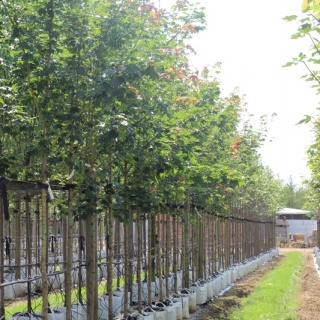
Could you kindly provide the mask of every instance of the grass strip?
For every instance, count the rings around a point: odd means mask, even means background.
[[[275,320],[285,320],[296,319],[297,315],[295,311],[299,305],[299,298],[301,287],[301,276],[303,269],[303,261],[301,252],[290,252],[286,257],[282,264],[266,274],[257,285],[252,293],[248,297],[241,299],[241,308],[236,310],[230,314],[230,319],[235,320],[258,320],[262,319]]]

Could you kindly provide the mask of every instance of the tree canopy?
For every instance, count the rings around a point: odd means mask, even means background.
[[[187,56],[195,50],[186,41],[205,27],[204,13],[195,6],[179,0],[171,10],[157,8],[154,4],[137,1],[77,1],[73,2],[55,1],[40,3],[21,1],[1,1],[0,73],[1,89],[0,104],[2,113],[0,145],[1,175],[13,178],[65,182],[70,170],[74,170],[74,183],[89,186],[82,200],[82,205],[96,194],[103,191],[112,196],[116,209],[121,211],[130,199],[143,207],[160,202],[172,201],[176,192],[182,196],[186,189],[193,189],[195,194],[200,193],[210,202],[215,204],[238,185],[251,184],[246,179],[255,170],[260,171],[259,176],[268,179],[269,174],[262,167],[256,154],[260,144],[255,133],[239,132],[238,128],[243,112],[243,99],[235,92],[227,97],[221,97],[220,84],[215,75],[215,71],[205,67],[200,71],[190,69]],[[97,205],[85,207],[82,214],[87,215],[97,210]],[[108,205],[107,200],[101,200],[103,206]],[[274,211],[276,205],[270,207],[270,213]]]
[[[292,35],[292,39],[298,39],[304,37],[308,37],[310,40],[310,47],[308,52],[301,52],[298,57],[291,58],[293,59],[284,66],[290,66],[302,63],[306,68],[307,74],[302,77],[307,81],[310,82],[315,89],[317,94],[319,94],[320,87],[319,70],[318,66],[320,62],[320,46],[319,39],[320,31],[319,27],[320,9],[320,2],[317,0],[304,0],[302,5],[303,14],[298,23],[299,27],[296,34]],[[301,189],[301,192],[305,192],[305,203],[302,207],[310,211],[314,218],[319,218],[319,197],[318,192],[320,184],[319,176],[320,154],[319,144],[320,134],[319,118],[315,118],[309,115],[305,115],[305,117],[298,124],[309,124],[316,134],[313,142],[310,142],[310,146],[307,151],[308,159],[308,165],[311,171],[311,177],[305,181],[306,187],[305,189]],[[298,19],[298,15],[284,17],[284,20],[291,21]]]

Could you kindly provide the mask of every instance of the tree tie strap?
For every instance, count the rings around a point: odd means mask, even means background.
[[[66,190],[75,189],[76,185],[74,184],[66,184],[63,188],[62,186],[62,190]]]
[[[41,189],[48,190],[48,184],[46,183],[37,182],[37,186]]]
[[[108,249],[110,250],[111,249],[110,246],[109,238],[109,234],[105,236],[106,244]]]
[[[9,256],[11,251],[10,249],[10,245],[11,241],[12,241],[10,237],[5,236],[2,240],[3,242],[4,244],[5,242],[5,252],[7,256]]]
[[[79,247],[81,251],[84,251],[84,245],[85,237],[83,236],[79,236]]]
[[[5,220],[7,220],[8,221],[10,217],[9,216],[9,206],[7,194],[6,181],[7,180],[3,177],[1,177],[0,180],[0,184],[2,196],[3,201],[4,215]]]
[[[54,244],[57,240],[55,236],[50,236],[51,244],[51,252],[54,253]]]

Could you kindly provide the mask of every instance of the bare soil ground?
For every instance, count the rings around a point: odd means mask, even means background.
[[[320,279],[314,265],[312,249],[284,248],[280,248],[280,256],[270,262],[264,267],[260,268],[243,279],[239,281],[237,281],[233,287],[221,297],[207,304],[207,305],[197,318],[197,320],[226,320],[230,319],[228,316],[232,310],[239,307],[241,298],[248,295],[252,291],[253,291],[256,284],[263,276],[267,272],[273,269],[283,261],[285,255],[289,252],[294,251],[298,251],[302,252],[305,265],[304,268],[304,273],[302,276],[302,290],[300,298],[300,306],[297,311],[298,315],[298,320],[320,320]]]
[[[299,249],[303,254],[303,258],[305,263],[304,269],[304,273],[302,277],[302,289],[300,297],[300,306],[298,310],[298,320],[320,320],[320,278],[314,265],[312,249]],[[281,252],[285,253],[291,251],[297,251],[298,249],[281,249]]]

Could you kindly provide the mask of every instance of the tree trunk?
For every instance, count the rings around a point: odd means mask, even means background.
[[[26,192],[25,197],[25,202],[26,222],[26,254],[27,260],[26,258],[27,270],[27,277],[30,278],[31,276],[31,265],[32,261],[31,250],[31,235],[29,226],[31,225],[30,222],[30,206],[29,202],[30,198],[29,197],[28,192]],[[29,314],[31,311],[31,284],[29,281],[27,284],[27,290],[28,300],[27,307]]]
[[[120,235],[120,219],[118,218],[116,218],[115,223],[115,232],[114,236],[116,239],[116,243],[114,246],[114,252],[116,256],[117,263],[117,287],[120,287],[120,275],[121,277],[119,265],[120,259],[120,252],[121,254],[120,247],[121,238]]]
[[[141,260],[142,246],[141,227],[140,212],[140,208],[137,208],[136,217],[136,221],[137,239],[138,237],[137,242],[138,247],[137,250],[137,272],[138,292],[138,311],[140,314],[142,310],[141,297],[141,291],[140,293],[141,287]]]
[[[73,252],[73,190],[69,185],[68,194],[68,206],[67,229],[67,256],[66,265],[66,279],[65,290],[66,312],[66,318],[71,320],[71,306],[72,300],[71,302],[72,288],[72,274]],[[70,186],[73,182],[73,178],[71,177],[68,182]],[[72,173],[73,169],[72,167],[69,167],[69,175]]]
[[[112,289],[113,281],[113,271],[114,249],[114,234],[113,227],[114,223],[113,202],[112,194],[110,193],[108,197],[109,206],[108,223],[108,235],[107,233],[108,241],[108,245],[107,250],[108,254],[107,279],[108,301],[108,306],[109,310],[108,315],[109,319],[113,319],[113,293]],[[110,179],[109,183],[112,183],[113,179],[113,176],[112,165],[110,162],[109,169],[109,179]]]
[[[170,225],[170,213],[169,208],[168,206],[167,213],[165,222],[166,230],[166,239],[165,262],[165,266],[166,286],[166,297],[170,298],[169,297],[170,290],[169,283],[169,276],[170,260],[169,262],[170,257],[171,245]]]
[[[196,280],[201,279],[203,275],[203,253],[202,236],[203,238],[202,229],[202,218],[199,214],[197,211],[198,216],[197,219],[197,225],[195,229],[196,231],[197,251],[197,255],[196,259],[197,263],[196,265],[197,271],[197,279],[194,280]]]
[[[154,249],[156,245],[155,242],[155,219],[152,219],[152,214],[148,212],[148,218],[144,222],[144,230],[146,227],[146,222],[147,220],[148,227],[148,232],[144,232],[146,237],[148,233],[148,251],[146,251],[147,249],[146,242],[145,240],[145,253],[147,253],[148,278],[148,305],[151,306],[152,302],[152,282],[155,282],[155,271],[156,273],[154,260],[152,257],[154,254]]]
[[[219,216],[217,219],[217,254],[218,264],[217,262],[219,272],[222,267],[221,262],[222,239],[221,238],[221,222]]]
[[[83,244],[81,245],[79,245],[79,261],[78,280],[78,299],[80,304],[83,304],[82,289],[82,266],[83,262],[84,246],[83,235],[84,233],[83,222],[81,219],[79,222],[79,242]]]
[[[230,233],[230,219],[226,220],[226,267],[227,269],[230,265],[230,258],[231,250]]]
[[[20,199],[17,195],[17,197],[15,201],[14,218],[15,224],[14,222],[15,236],[15,263],[19,265],[21,264],[21,240],[20,242],[21,235],[20,218],[21,220],[20,207]],[[15,275],[16,279],[21,279],[21,268],[19,267],[15,269]],[[36,213],[35,220],[38,215]],[[35,245],[37,249],[37,242]],[[1,276],[0,279],[2,279]],[[0,251],[1,253],[1,248]]]
[[[190,251],[192,256],[191,257],[191,265],[192,273],[191,271],[192,277],[192,279],[191,279],[193,283],[196,282],[196,278],[198,277],[198,260],[199,254],[198,249],[199,241],[198,236],[198,232],[197,228],[199,228],[199,224],[197,223],[192,223],[191,226],[191,249]]]
[[[158,228],[157,227],[158,231],[157,250],[157,268],[158,273],[159,285],[160,301],[164,300],[163,299],[162,280],[162,276],[161,257],[161,243],[160,230],[161,225],[160,223],[161,217],[160,208],[158,208],[157,222]]]
[[[96,229],[97,225],[96,220],[96,214],[92,214],[87,218],[86,231],[87,246],[86,257],[86,264],[87,286],[87,301],[88,319],[98,319],[97,310],[97,255],[96,236],[97,234]]]
[[[41,244],[41,257],[40,266],[42,281],[42,300],[43,304],[42,309],[43,320],[48,320],[48,291],[47,268],[47,260],[46,260],[48,249],[48,241],[47,243],[48,235],[48,227],[47,223],[48,219],[47,204],[47,190],[43,188],[41,191],[41,196],[42,212],[41,219],[42,223]],[[47,181],[47,177],[46,173],[47,167],[47,155],[43,153],[42,158],[42,184],[45,185]]]
[[[36,263],[38,262],[37,257],[38,256],[37,253],[38,249],[37,251],[37,215],[36,211],[38,211],[39,210],[37,205],[36,203],[36,207],[33,214],[32,227],[32,241],[33,255],[36,262]],[[13,228],[15,228],[14,226]]]
[[[128,241],[130,240],[128,239],[129,231],[128,224],[125,224],[124,227],[124,252],[125,280],[124,301],[128,301],[129,283],[129,254],[128,250],[129,246]],[[128,315],[128,308],[127,303],[125,303],[124,310],[124,316],[127,317]]]
[[[37,213],[36,217],[37,221],[37,263],[40,263],[41,259],[41,228],[40,211],[40,198],[37,198],[36,206],[37,208]],[[21,234],[20,235],[21,237]]]
[[[184,218],[184,264],[183,268],[184,284],[186,288],[189,288],[190,283],[189,274],[189,267],[190,263],[189,260],[190,240],[190,225],[189,218],[190,220],[189,214],[190,216],[189,207],[190,207],[189,203],[189,195],[187,192],[184,208],[185,213]]]
[[[212,248],[211,247],[212,252],[212,272],[216,272],[217,271],[216,268],[216,220],[214,216],[211,217],[212,221],[212,244],[211,242]]]
[[[153,218],[151,213],[149,213],[148,224],[150,223],[151,225],[151,229],[150,233],[151,239],[150,258],[150,261],[147,262],[150,263],[151,266],[150,277],[151,282],[155,282],[156,270],[155,255],[156,257],[156,248],[157,244],[156,237],[156,220]]]
[[[135,241],[134,243],[133,228],[133,214],[132,207],[130,207],[129,211],[129,215],[128,234],[128,257],[129,261],[128,265],[129,269],[128,288],[128,292],[132,292],[133,276],[134,273],[133,268],[133,264],[132,264],[134,253],[134,247]]]
[[[173,228],[173,263],[174,281],[174,292],[176,292],[178,291],[177,282],[177,256],[178,252],[177,247],[177,239],[178,235],[177,230],[177,212],[176,205],[174,209],[173,222],[172,220]]]
[[[208,252],[207,247],[208,249],[207,242],[207,228],[209,221],[206,214],[201,211],[202,221],[202,230],[203,235],[202,239],[203,257],[202,255],[203,271],[203,277],[206,278],[207,276],[207,270],[206,265],[208,254]]]

